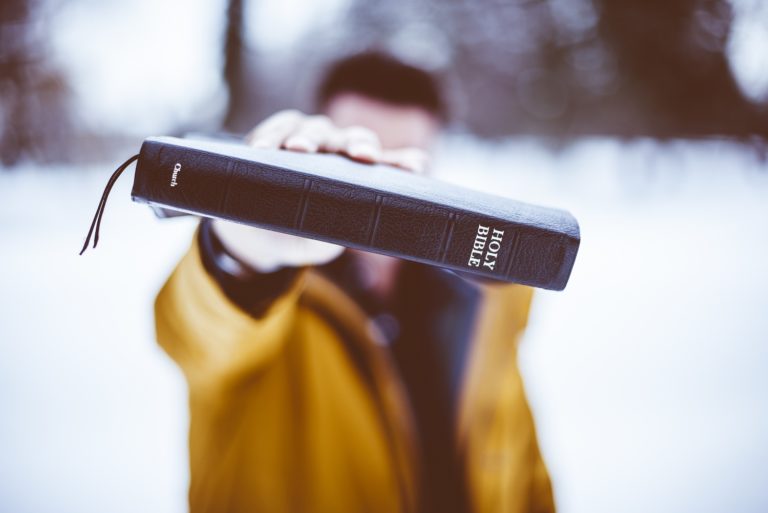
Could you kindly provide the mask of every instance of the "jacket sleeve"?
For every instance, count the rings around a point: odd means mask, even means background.
[[[278,354],[293,329],[298,306],[298,299],[304,280],[304,270],[297,273],[290,284],[278,295],[258,317],[251,315],[234,303],[204,267],[197,238],[177,266],[155,299],[155,316],[156,334],[159,344],[181,368],[191,386],[198,384],[223,384],[240,379],[266,365]]]
[[[555,510],[552,489],[547,469],[539,449],[534,420],[529,406],[517,360],[518,345],[527,324],[533,289],[519,285],[499,285],[483,286],[484,303],[477,324],[477,339],[484,342],[474,346],[469,362],[469,371],[461,414],[460,437],[465,457],[471,470],[470,482],[475,508],[480,511],[551,513]]]

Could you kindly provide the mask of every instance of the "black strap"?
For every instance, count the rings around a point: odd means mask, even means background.
[[[101,221],[103,217],[107,199],[110,193],[112,188],[123,171],[133,162],[139,158],[138,154],[131,157],[119,167],[117,169],[110,178],[106,186],[89,229],[85,242],[79,254],[82,255],[89,245],[92,235],[94,235],[94,241],[93,248],[96,248],[98,241]]]

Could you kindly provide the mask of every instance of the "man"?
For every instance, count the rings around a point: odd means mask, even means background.
[[[159,293],[156,303],[157,340],[182,368],[190,388],[190,507],[192,511],[349,512],[513,512],[554,510],[549,480],[542,461],[516,361],[516,346],[526,323],[532,290],[522,286],[470,282],[448,271],[220,221],[203,221],[190,250]],[[390,163],[407,172],[422,172],[426,153],[438,133],[444,112],[438,88],[429,74],[380,55],[366,53],[337,63],[319,88],[318,105],[325,116],[307,116],[295,111],[281,111],[249,133],[248,144],[306,152],[338,152],[358,161]]]

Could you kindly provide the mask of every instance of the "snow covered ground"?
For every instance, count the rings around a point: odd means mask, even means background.
[[[571,209],[582,225],[582,247],[567,291],[538,293],[521,358],[545,456],[553,476],[559,507],[563,513],[768,511],[768,268],[768,164],[743,145],[718,141],[678,142],[587,140],[559,149],[535,140],[519,139],[500,145],[470,143],[461,139],[447,143],[436,166],[445,178],[521,199]],[[18,512],[183,512],[186,507],[186,395],[180,374],[153,342],[152,297],[187,246],[195,223],[189,219],[157,221],[147,209],[129,202],[130,175],[118,182],[107,207],[99,249],[80,258],[77,254],[108,175],[118,162],[83,170],[27,168],[0,174],[0,510]]]

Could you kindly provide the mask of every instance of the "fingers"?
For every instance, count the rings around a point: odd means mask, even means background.
[[[317,152],[340,153],[360,162],[369,163],[384,163],[420,174],[426,170],[428,162],[427,153],[417,148],[406,148],[390,150],[383,150],[379,138],[375,132],[362,126],[354,126],[342,129],[335,126],[328,117],[320,115],[308,116],[297,110],[285,110],[272,115],[254,128],[246,137],[246,141],[249,145],[259,148],[283,148],[294,151],[312,153]]]
[[[313,116],[308,116],[297,110],[285,110],[272,115],[254,128],[246,137],[246,143],[256,148],[283,148],[295,151],[308,152],[316,152],[320,151],[336,153],[342,150],[346,142],[345,133],[333,125],[329,118],[321,115]]]
[[[334,152],[338,151],[339,141],[338,130],[326,116],[309,116],[299,123],[294,132],[285,141],[283,147],[289,150],[307,152],[316,152],[321,151]]]
[[[276,113],[266,119],[254,128],[246,137],[246,144],[259,148],[278,148],[282,147],[288,137],[295,132],[300,123],[306,116],[298,110],[285,110]]]
[[[342,152],[351,158],[363,162],[372,163],[376,163],[380,161],[382,154],[381,144],[377,135],[370,129],[360,126],[353,126],[343,130],[344,140],[344,144]]]
[[[429,160],[428,154],[423,150],[419,148],[401,148],[403,149],[384,150],[379,162],[395,166],[418,174],[422,174],[426,172],[428,166]]]

